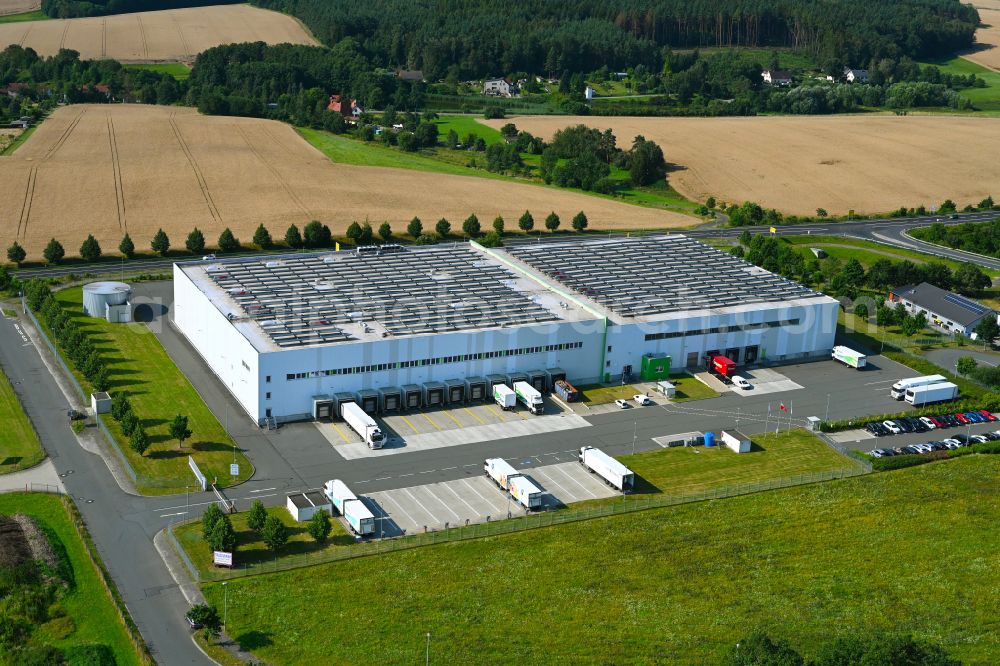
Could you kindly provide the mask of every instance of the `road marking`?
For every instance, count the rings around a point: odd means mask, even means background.
[[[568,491],[547,473],[543,470],[537,469],[533,471],[532,476],[537,478],[540,477],[543,479],[543,484],[550,488],[554,486],[561,491],[566,499],[566,503],[574,501],[576,499],[576,495]],[[551,490],[547,490],[548,494],[552,495]]]
[[[380,477],[373,480],[377,481],[386,480],[393,478],[391,477]]]
[[[459,428],[467,427],[457,420],[450,410],[442,412],[445,414],[454,421]]]
[[[486,425],[486,422],[484,421],[477,415],[467,407],[463,407],[463,409],[479,422],[484,425]]]
[[[425,487],[426,492],[435,500],[439,503],[450,513],[458,520],[461,521],[461,516],[460,516],[438,497],[437,493],[432,490],[428,487]],[[440,484],[440,486],[447,487],[447,484]]]
[[[421,473],[419,474],[432,473],[438,471],[438,470],[434,469],[436,470],[426,470],[418,473]]]
[[[335,423],[331,423],[331,424],[344,441],[350,443],[350,440],[344,433]]]
[[[420,432],[406,416],[402,414],[399,415],[409,427],[413,430],[415,434],[419,434]]]
[[[419,527],[420,523],[411,516],[399,502],[393,499],[391,495],[387,493],[383,493],[380,498],[376,500],[379,503],[385,502],[390,503],[396,506],[402,514],[406,516],[414,527]]]
[[[278,493],[270,493],[272,494],[262,495],[256,495],[252,497],[237,498],[240,499],[257,499],[265,497],[277,496],[280,494]],[[215,503],[213,502],[208,502],[211,503]]]
[[[161,518],[175,516],[184,515],[189,512],[186,511],[185,512],[181,512],[164,514],[160,515]]]
[[[472,484],[466,479],[460,480],[471,490],[485,502],[490,507],[497,512],[501,512],[505,509],[502,504],[499,506],[489,499],[478,492]]]
[[[435,429],[440,430],[442,429],[432,420],[431,419],[428,414],[424,413],[420,413]]]
[[[397,478],[402,478],[410,476],[412,476],[416,473],[408,473],[406,474],[402,474]]]
[[[598,496],[583,485],[583,484],[571,476],[564,470],[558,467],[554,467],[553,469],[556,470],[568,479],[577,485],[588,494],[592,497],[596,498]]]
[[[479,514],[478,510],[476,509],[459,495],[449,484],[443,484],[455,497],[469,508],[473,513],[473,515],[478,516]]]
[[[898,380],[892,379],[882,379],[884,380],[880,380],[872,382],[868,382],[863,385],[872,385],[888,383],[894,383]]]
[[[256,493],[265,492],[275,490],[277,489],[273,487],[271,488],[263,489],[251,491],[251,493]]]
[[[408,495],[420,508],[423,512],[430,516],[432,521],[438,520],[437,516],[432,512],[425,507],[410,491],[410,489],[402,489],[402,491]]]
[[[454,467],[442,468],[441,467],[441,471],[445,471],[457,469],[457,466],[452,466]]]

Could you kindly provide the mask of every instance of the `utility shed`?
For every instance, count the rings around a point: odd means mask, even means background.
[[[332,515],[332,505],[329,499],[324,496],[320,491],[312,491],[304,493],[297,493],[286,496],[286,506],[289,512],[297,522],[302,522],[310,520],[319,510],[324,510],[330,515]]]
[[[108,393],[104,392],[91,393],[91,406],[95,414],[109,413],[111,410],[112,400]]]
[[[721,433],[721,439],[726,446],[737,453],[746,453],[751,451],[751,442],[750,438],[736,430],[723,430]]]

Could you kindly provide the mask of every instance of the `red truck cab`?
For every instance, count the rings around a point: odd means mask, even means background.
[[[729,378],[732,377],[736,370],[736,363],[728,357],[720,355],[713,355],[710,360],[710,367],[711,371],[723,377]]]

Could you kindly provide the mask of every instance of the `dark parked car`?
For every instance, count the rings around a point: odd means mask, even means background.
[[[967,446],[969,444],[970,438],[964,434],[961,433],[953,435],[952,439],[959,441],[963,446]]]
[[[994,416],[989,410],[982,409],[977,412],[989,421],[996,421],[998,417]]]
[[[900,418],[893,421],[904,433],[910,433],[914,432],[914,427],[906,418]]]
[[[985,418],[977,412],[969,412],[963,414],[973,423],[980,423],[985,422]]]

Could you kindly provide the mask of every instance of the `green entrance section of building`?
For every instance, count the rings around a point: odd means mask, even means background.
[[[650,381],[665,380],[669,378],[671,359],[670,355],[662,354],[647,354],[642,357],[640,373],[640,376],[643,381]]]

